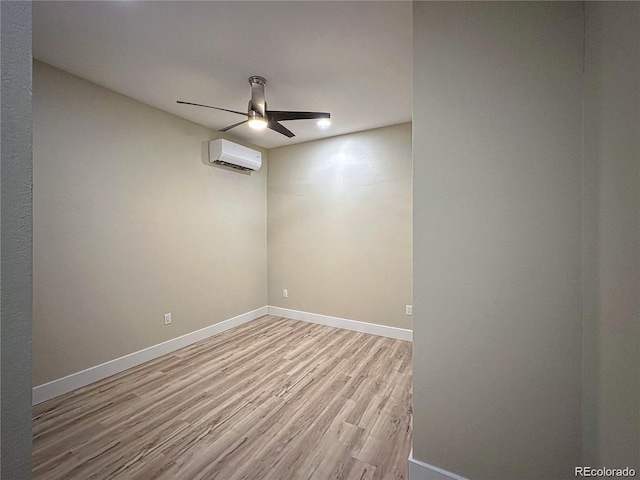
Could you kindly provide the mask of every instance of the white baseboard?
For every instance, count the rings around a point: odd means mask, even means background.
[[[32,403],[35,405],[68,392],[87,385],[177,350],[227,330],[251,321],[268,314],[268,307],[265,306],[190,333],[147,348],[104,363],[44,384],[34,387],[32,391]]]
[[[268,310],[269,314],[307,322],[325,325],[359,332],[402,340],[409,341],[413,341],[413,334],[412,330],[368,323],[354,320],[288,309],[269,305]]]
[[[469,480],[466,478],[461,476],[418,460],[413,457],[413,453],[412,451],[408,459],[409,465],[409,469],[408,480]]]
[[[408,341],[412,341],[412,330],[374,324],[353,320],[270,306],[265,306],[260,308],[190,333],[147,348],[38,386],[32,388],[32,403],[35,405],[134,367],[227,330],[251,321],[268,314],[365,333]]]

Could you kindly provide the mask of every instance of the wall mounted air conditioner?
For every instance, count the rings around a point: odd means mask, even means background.
[[[261,165],[261,152],[239,145],[224,139],[216,139],[209,142],[209,160],[211,163],[223,165],[246,171],[255,171],[260,169]]]

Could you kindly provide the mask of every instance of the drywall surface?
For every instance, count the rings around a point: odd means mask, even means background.
[[[585,98],[583,226],[584,236],[584,461],[586,465],[616,467],[628,466],[640,470],[640,228],[640,4],[636,2],[585,2]]]
[[[0,91],[1,144],[0,148],[1,234],[0,246],[1,260],[0,278],[1,296],[0,347],[0,428],[0,477],[10,480],[31,478],[31,344],[32,322],[32,189],[31,60],[31,2],[2,1],[0,5],[1,59],[0,68],[2,81]]]
[[[208,141],[221,135],[210,130],[132,100],[40,62],[35,62],[33,104],[34,132],[34,385],[38,385],[262,307],[267,304],[266,155],[261,171],[248,174],[208,164]],[[172,313],[172,324],[165,327],[163,313]]]
[[[574,468],[581,461],[581,178],[583,9],[581,3],[529,2],[414,2],[414,104],[413,135],[414,161],[414,458],[470,479],[574,479]]]
[[[412,304],[412,205],[411,124],[404,124],[269,150],[268,207],[269,305],[401,328],[412,328],[411,317],[405,314],[405,304]],[[288,298],[283,298],[283,289],[288,289]]]

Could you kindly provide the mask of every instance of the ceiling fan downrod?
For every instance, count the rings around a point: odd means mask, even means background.
[[[260,114],[261,116],[265,117],[266,110],[265,91],[266,79],[260,76],[251,76],[248,80],[251,87],[251,99],[249,105],[249,110],[253,110]]]

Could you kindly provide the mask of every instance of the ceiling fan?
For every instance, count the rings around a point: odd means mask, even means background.
[[[248,79],[251,86],[251,100],[249,101],[247,113],[218,107],[188,102],[178,100],[177,103],[210,108],[246,116],[246,120],[230,125],[218,131],[225,132],[246,122],[251,128],[258,129],[268,128],[277,132],[290,138],[295,136],[292,132],[282,125],[280,121],[311,119],[330,119],[330,113],[320,112],[308,112],[267,110],[264,91],[266,81],[263,77],[257,76],[252,76]]]

